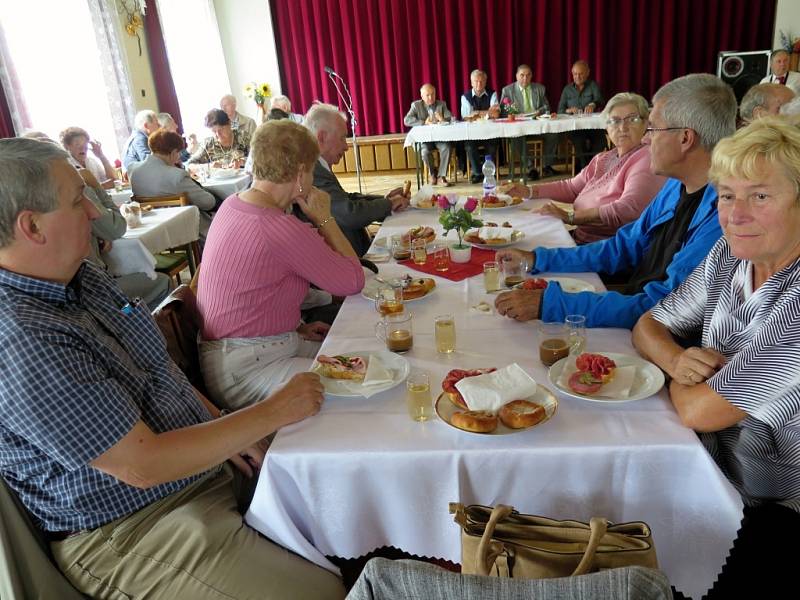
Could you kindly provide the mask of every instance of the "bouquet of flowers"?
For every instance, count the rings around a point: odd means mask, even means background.
[[[789,53],[800,53],[800,37],[792,38],[790,33],[784,33],[781,29],[780,33],[781,47]]]
[[[519,114],[519,110],[513,101],[510,98],[506,97],[501,100],[501,105],[500,105],[503,116],[515,115]]]
[[[455,247],[462,249],[468,247],[463,244],[462,238],[469,229],[481,227],[484,223],[480,220],[475,218],[473,214],[478,205],[478,200],[472,197],[468,198],[463,208],[456,209],[457,196],[451,194],[451,197],[445,196],[438,196],[437,203],[441,211],[439,218],[439,222],[443,226],[445,237],[451,230],[455,229],[458,236],[458,245]]]
[[[268,99],[272,94],[271,86],[267,83],[258,83],[253,81],[245,85],[244,90],[246,97],[254,100],[256,104],[263,107]]]

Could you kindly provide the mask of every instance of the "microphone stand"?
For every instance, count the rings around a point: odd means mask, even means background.
[[[345,107],[350,117],[352,126],[352,134],[353,148],[354,152],[359,193],[362,193],[362,180],[360,160],[360,154],[358,148],[356,131],[357,123],[357,119],[352,106],[352,99],[348,88],[345,81],[335,72],[331,69],[328,73],[338,95]],[[338,84],[337,79],[341,82],[347,97],[343,93]]]

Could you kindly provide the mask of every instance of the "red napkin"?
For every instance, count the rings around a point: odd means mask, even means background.
[[[415,264],[411,259],[397,263],[415,270],[445,278],[454,281],[460,281],[483,273],[483,263],[495,260],[495,251],[482,249],[473,247],[471,251],[471,257],[469,262],[465,263],[455,263],[451,260],[449,263],[449,269],[445,272],[436,271],[434,267],[433,256],[429,254],[427,261],[424,265]]]

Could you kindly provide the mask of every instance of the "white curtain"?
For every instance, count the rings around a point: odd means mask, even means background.
[[[2,85],[10,111],[15,132],[18,136],[23,133],[32,126],[24,103],[19,80],[14,70],[13,64],[11,61],[2,26],[2,22],[0,22],[0,85]]]
[[[134,108],[128,74],[120,43],[120,24],[114,0],[86,0],[91,14],[98,51],[116,138],[118,147],[123,147],[133,127]]]

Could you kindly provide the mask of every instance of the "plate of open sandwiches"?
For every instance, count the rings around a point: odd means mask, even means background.
[[[548,377],[551,383],[560,391],[570,397],[594,402],[613,403],[636,401],[652,396],[662,388],[665,382],[664,374],[656,365],[637,356],[618,353],[605,352],[601,353],[583,353],[577,356],[571,355],[558,361],[549,368]]]
[[[589,283],[579,279],[567,277],[551,277],[547,277],[533,278],[529,278],[522,282],[514,286],[514,289],[522,289],[526,290],[545,289],[550,281],[559,283],[563,291],[569,293],[576,293],[586,291],[592,292],[596,291],[595,287]]]
[[[318,374],[327,394],[346,397],[369,397],[375,394],[392,388],[406,380],[409,373],[409,362],[398,354],[383,350],[375,351],[358,351],[329,356],[321,354],[317,356],[310,370]]]
[[[442,382],[442,392],[435,401],[435,409],[437,416],[450,426],[461,431],[481,435],[503,435],[517,433],[531,428],[548,420],[555,414],[558,403],[556,396],[547,388],[537,384],[531,379],[523,398],[512,399],[496,406],[496,410],[470,410],[466,399],[456,385],[462,380],[475,377],[483,377],[491,385],[487,377],[501,377],[504,371],[515,368],[522,371],[517,365],[511,365],[499,371],[494,368],[471,369],[467,370],[457,369],[451,370]]]
[[[481,228],[476,229],[472,229],[466,232],[463,240],[477,247],[488,249],[508,247],[524,239],[525,235],[524,232],[514,229],[510,222],[505,222],[500,226],[492,222],[485,222]]]
[[[482,202],[482,208],[486,210],[501,210],[517,206],[523,204],[523,198],[516,196],[513,197],[505,194],[498,194],[496,195],[488,195],[483,197]]]
[[[362,296],[373,301],[377,298],[379,288],[388,284],[393,285],[400,285],[403,289],[403,300],[404,302],[417,300],[427,296],[435,291],[436,286],[435,279],[426,277],[419,278],[406,274],[406,276],[379,281],[375,276],[368,279],[362,291]]]

